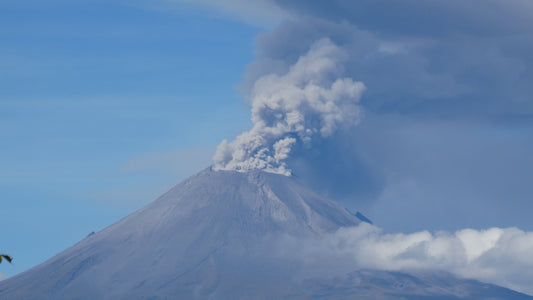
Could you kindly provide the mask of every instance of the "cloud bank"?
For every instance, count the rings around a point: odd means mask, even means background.
[[[240,135],[232,142],[223,141],[219,146],[214,157],[214,170],[227,170],[244,171],[256,169],[289,176],[291,172],[285,161],[296,143],[301,143],[306,146],[311,146],[313,139],[331,136],[339,126],[348,126],[358,123],[360,119],[360,110],[357,104],[365,88],[363,84],[346,77],[339,77],[342,71],[342,59],[345,55],[341,49],[327,39],[321,39],[314,43],[308,52],[301,56],[293,66],[285,73],[280,75],[275,73],[264,75],[256,80],[251,91],[252,118],[253,126],[251,130]]]
[[[363,222],[360,226],[343,228],[332,234],[309,240],[302,240],[287,238],[281,239],[277,256],[286,257],[295,254],[293,258],[302,262],[302,273],[311,274],[326,274],[334,276],[358,269],[374,269],[392,271],[416,272],[437,271],[448,272],[457,276],[495,284],[533,295],[533,256],[533,232],[527,232],[514,228],[492,228],[485,230],[463,229],[454,233],[444,232],[431,233],[427,231],[423,231],[410,234],[385,234],[380,228]]]

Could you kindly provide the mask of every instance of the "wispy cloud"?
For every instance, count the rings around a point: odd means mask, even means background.
[[[132,158],[124,163],[120,169],[124,172],[132,173],[139,172],[144,172],[161,173],[173,175],[189,175],[198,171],[210,165],[210,157],[214,147],[193,147],[191,148],[182,148],[171,151],[156,152],[148,153]]]
[[[137,5],[145,6],[150,5],[151,8],[160,10],[171,11],[178,11],[185,7],[190,11],[193,9],[199,9],[218,17],[236,20],[254,26],[262,28],[272,28],[285,19],[290,18],[290,13],[286,10],[281,8],[275,1],[265,0],[250,1],[242,0],[231,0],[227,1],[205,0],[158,0],[149,4],[142,2],[138,2]]]

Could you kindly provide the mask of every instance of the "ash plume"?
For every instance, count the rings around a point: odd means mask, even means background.
[[[343,50],[327,39],[320,39],[313,44],[308,52],[301,56],[289,69],[285,74],[272,73],[262,76],[254,82],[250,95],[253,128],[239,135],[232,143],[225,140],[219,145],[214,158],[214,170],[231,170],[244,172],[253,169],[259,169],[268,172],[290,176],[291,171],[286,162],[294,145],[300,143],[305,147],[310,147],[313,140],[330,136],[341,126],[349,126],[357,124],[361,118],[361,112],[358,102],[365,88],[364,84],[347,77],[342,77],[342,62],[346,55]]]

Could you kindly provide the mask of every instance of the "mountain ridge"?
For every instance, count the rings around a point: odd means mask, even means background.
[[[208,168],[178,184],[153,202],[100,231],[87,237],[38,266],[0,283],[0,299],[248,299],[315,298],[327,294],[332,299],[349,299],[354,296],[341,292],[349,290],[363,297],[363,292],[379,299],[395,299],[411,295],[448,295],[454,299],[453,289],[445,288],[441,294],[414,286],[398,291],[394,286],[406,278],[407,274],[376,271],[359,276],[341,273],[336,278],[319,272],[306,274],[305,259],[297,248],[289,248],[283,242],[285,236],[294,240],[315,239],[344,227],[357,226],[362,221],[338,204],[316,193],[295,178],[258,171],[241,172],[229,171],[214,171]],[[524,295],[491,285],[469,283],[450,277],[449,281],[464,285],[472,291],[483,290],[505,291],[515,299],[533,299]]]
[[[337,204],[309,191],[291,178],[258,171],[243,173],[228,171],[214,171],[206,169],[178,184],[153,202],[106,228],[89,236],[40,265],[9,280],[12,284],[0,283],[0,294],[17,295],[17,288],[30,285],[32,290],[50,291],[50,296],[61,295],[75,295],[79,290],[92,296],[92,290],[114,290],[115,284],[126,285],[128,290],[134,290],[151,281],[149,277],[181,278],[197,266],[207,262],[218,250],[233,247],[232,251],[253,248],[257,238],[278,233],[300,236],[310,236],[333,231],[341,226],[355,226],[361,221]],[[138,271],[148,272],[143,276],[135,275]],[[284,201],[278,198],[282,193]],[[31,278],[46,278],[38,280]]]

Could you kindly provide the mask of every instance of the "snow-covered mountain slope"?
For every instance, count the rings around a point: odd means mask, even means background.
[[[105,297],[113,299],[159,295],[163,297],[177,293],[200,295],[208,295],[222,278],[218,278],[221,257],[229,251],[248,253],[258,238],[279,233],[301,236],[310,236],[333,231],[342,226],[358,225],[359,220],[337,204],[320,197],[289,177],[261,172],[237,173],[239,172],[205,170],[179,184],[154,202],[102,231],[90,236],[44,263],[0,285],[0,298],[28,297],[33,299],[83,297],[95,299]]]
[[[450,274],[441,272],[431,273],[408,274],[400,272],[392,272],[372,270],[359,270],[340,277],[325,279],[318,279],[306,280],[302,286],[298,289],[299,293],[295,293],[291,298],[296,299],[330,299],[385,300],[401,299],[424,300],[436,299],[441,300],[456,300],[460,299],[477,300],[482,299],[489,300],[532,299],[532,297],[504,288],[490,284],[486,284],[475,280],[458,279]]]
[[[361,221],[339,205],[318,195],[294,178],[257,171],[242,173],[227,171],[215,172],[207,169],[181,183],[149,205],[105,229],[88,237],[42,264],[17,276],[0,282],[0,299],[278,299],[283,298],[394,299],[402,297],[413,299],[429,295],[465,299],[473,295],[506,295],[502,299],[532,299],[524,295],[490,285],[456,279],[450,276],[445,280],[430,280],[400,273],[368,271],[333,277],[321,271],[316,274],[302,274],[302,260],[298,259],[299,253],[286,253],[294,250],[283,248],[283,237],[312,239],[335,231],[341,227],[358,225]]]

